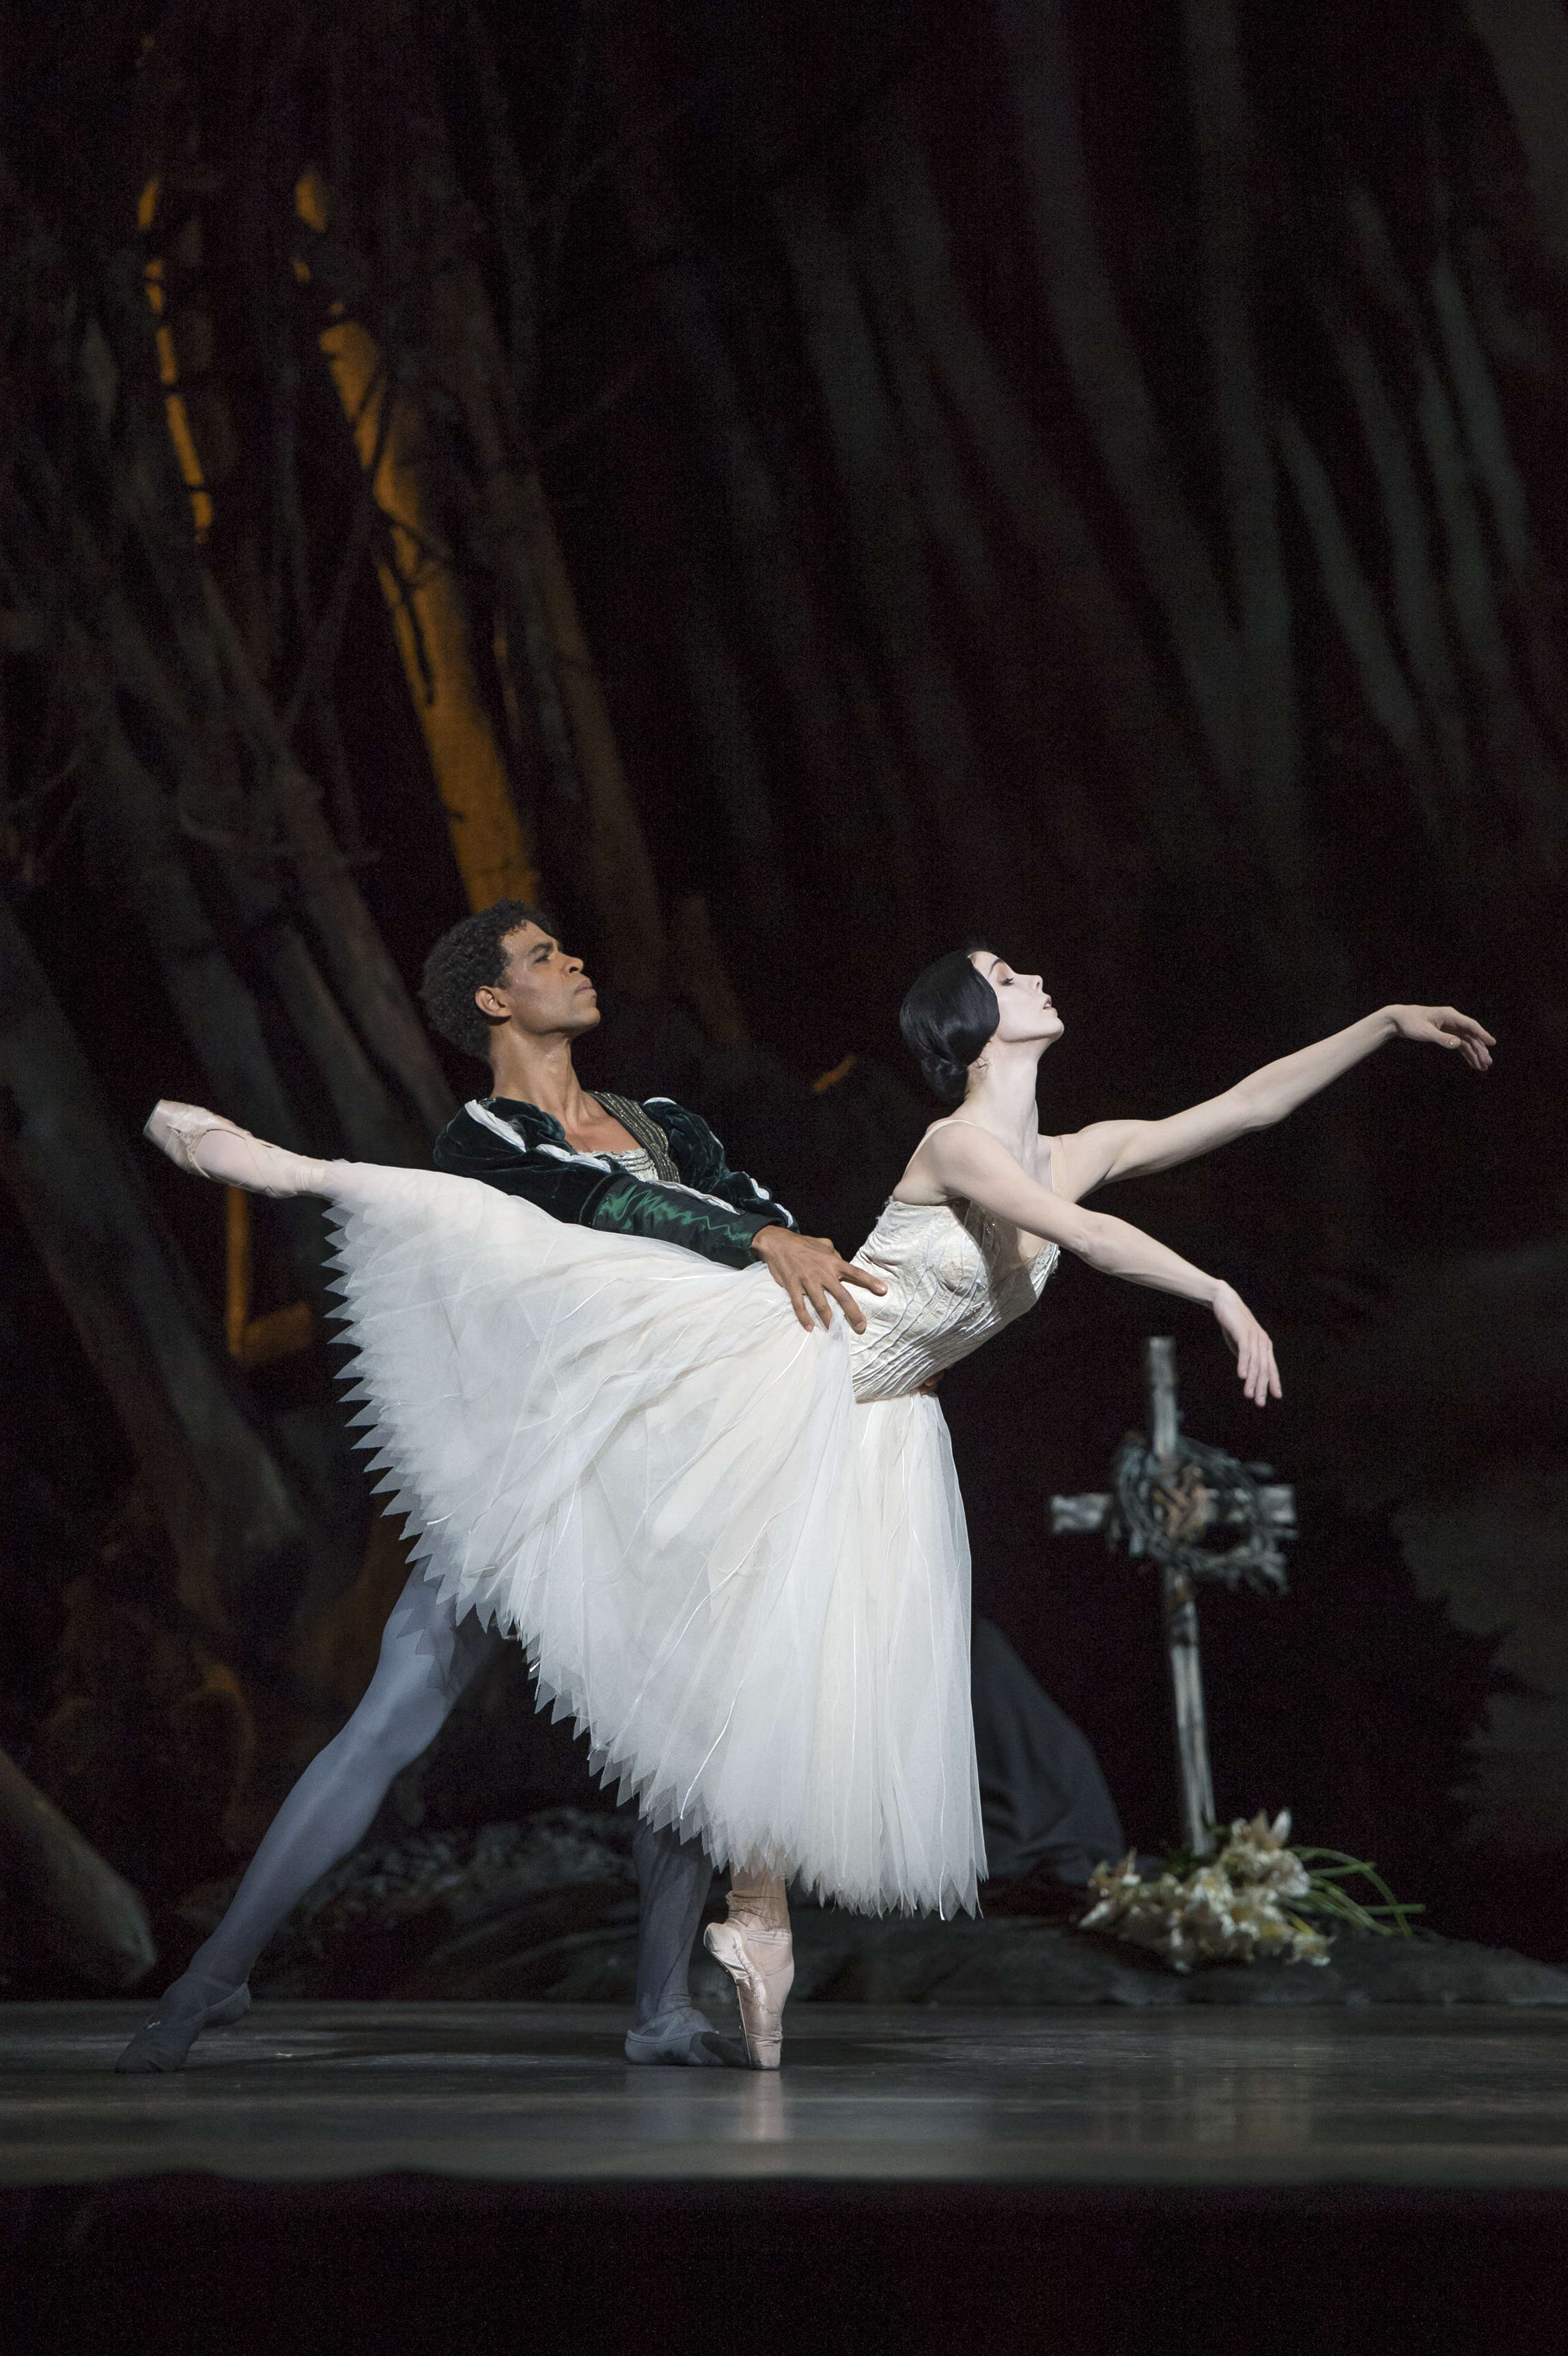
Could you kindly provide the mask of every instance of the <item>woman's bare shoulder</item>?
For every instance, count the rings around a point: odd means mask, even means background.
[[[935,1207],[952,1200],[951,1189],[943,1183],[938,1168],[941,1156],[941,1140],[951,1125],[951,1117],[940,1117],[928,1126],[894,1189],[891,1199],[916,1207]]]

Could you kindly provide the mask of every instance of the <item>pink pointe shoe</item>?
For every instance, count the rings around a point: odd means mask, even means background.
[[[735,1981],[747,2059],[753,2070],[778,2070],[781,2063],[782,2012],[795,1976],[789,1931],[745,1927],[729,1920],[710,1924],[703,1934],[705,1947]]]
[[[144,1134],[177,1165],[200,1177],[283,1199],[318,1190],[323,1165],[261,1141],[224,1118],[200,1108],[161,1099],[145,1125]],[[199,1158],[200,1146],[209,1138],[213,1141],[205,1159]]]

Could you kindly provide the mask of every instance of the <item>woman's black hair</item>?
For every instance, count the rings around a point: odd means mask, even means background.
[[[1000,1020],[1000,1008],[993,984],[972,965],[969,951],[952,951],[935,961],[918,977],[903,1001],[899,1019],[902,1034],[935,1093],[948,1102],[958,1102],[964,1094],[970,1067],[994,1033]]]
[[[506,938],[530,922],[552,936],[556,928],[549,914],[517,899],[503,899],[456,924],[435,943],[425,961],[419,994],[432,1026],[447,1041],[479,1060],[488,1060],[491,1036],[498,1024],[481,1013],[474,999],[478,987],[502,985],[508,969]]]

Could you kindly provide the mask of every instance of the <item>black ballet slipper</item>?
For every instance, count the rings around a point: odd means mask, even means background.
[[[249,2010],[252,1999],[247,1982],[209,2005],[177,2008],[166,2014],[163,2008],[180,1984],[177,1980],[166,1994],[158,2012],[135,2033],[114,2065],[118,2073],[172,2072],[183,2068],[195,2040],[208,2028],[233,2025]]]
[[[686,2008],[661,2015],[628,2031],[624,2050],[627,2062],[635,2066],[665,2066],[750,2068],[751,2064],[744,2047],[736,2040],[720,2035],[695,2008]]]

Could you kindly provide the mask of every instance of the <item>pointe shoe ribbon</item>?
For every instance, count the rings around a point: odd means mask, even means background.
[[[135,2033],[115,2063],[117,2073],[170,2072],[181,2070],[197,2038],[208,2028],[235,2024],[251,2007],[249,1984],[244,1982],[213,2003],[166,2013],[161,2009]],[[177,1982],[165,1995],[164,2005],[179,1986]]]
[[[709,1924],[703,1934],[705,1948],[729,1974],[736,1984],[744,2040],[752,2069],[777,2070],[781,2062],[782,2013],[794,1976],[791,1938],[787,1931],[752,1931],[731,1921]]]

